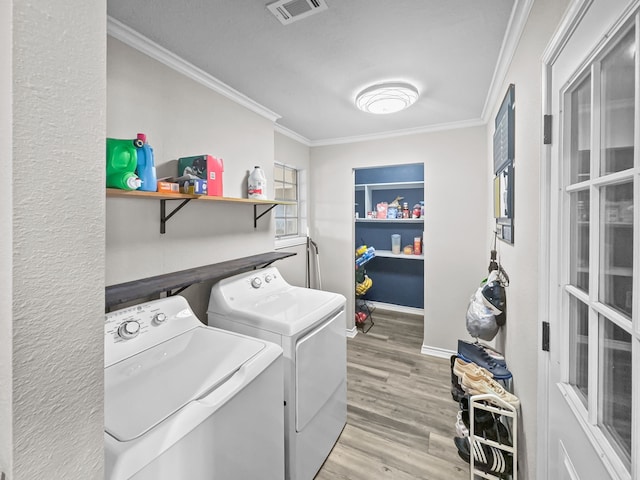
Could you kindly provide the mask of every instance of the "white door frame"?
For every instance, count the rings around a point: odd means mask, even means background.
[[[548,466],[549,452],[548,437],[549,415],[548,409],[549,361],[549,353],[543,350],[543,339],[542,326],[551,316],[548,284],[551,274],[550,258],[551,240],[550,236],[551,200],[551,173],[552,169],[551,160],[552,152],[551,145],[542,144],[541,149],[540,186],[539,260],[538,290],[540,294],[538,300],[539,323],[538,344],[538,363],[537,462],[536,469],[538,473],[538,478],[548,478]],[[552,111],[552,66],[581,19],[593,0],[574,0],[568,8],[555,33],[544,52],[542,60],[542,115],[550,115]],[[552,138],[559,139],[558,118],[552,125],[551,134]]]
[[[551,279],[551,231],[549,219],[554,216],[551,210],[552,196],[555,194],[551,186],[552,170],[558,166],[552,165],[552,145],[541,145],[540,190],[539,259],[538,264],[539,271],[538,288],[540,293],[538,301],[539,321],[540,328],[538,338],[538,427],[536,468],[540,479],[549,479],[549,406],[548,402],[549,394],[550,354],[542,350],[542,322],[546,322],[555,312],[551,312],[551,305],[549,293],[549,283]],[[594,0],[573,0],[544,52],[542,60],[542,113],[549,116],[552,112],[552,97],[555,93],[552,88],[552,67],[578,25]],[[551,133],[552,141],[557,142],[560,137],[560,118],[553,118]],[[632,478],[640,478],[640,465],[635,461],[635,470],[631,472]],[[561,343],[562,339],[557,335],[551,338],[551,349]],[[629,2],[629,10],[637,9],[638,0]],[[638,414],[634,414],[634,421],[638,423]],[[633,392],[636,399],[637,392]]]

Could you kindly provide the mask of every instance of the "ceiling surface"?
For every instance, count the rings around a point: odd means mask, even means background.
[[[326,0],[327,10],[283,26],[267,8],[268,0],[108,0],[108,15],[278,115],[277,125],[311,144],[446,127],[480,121],[499,60],[518,0]],[[374,115],[359,111],[354,105],[355,95],[365,87],[386,81],[408,81],[421,92],[418,101],[405,111],[388,115]]]

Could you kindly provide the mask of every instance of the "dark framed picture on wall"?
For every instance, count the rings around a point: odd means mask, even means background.
[[[495,131],[493,137],[493,149],[494,171],[495,175],[493,188],[494,198],[494,216],[496,220],[496,231],[498,238],[509,243],[514,244],[513,212],[514,208],[514,187],[515,135],[515,85],[510,84],[504,98],[495,120]]]

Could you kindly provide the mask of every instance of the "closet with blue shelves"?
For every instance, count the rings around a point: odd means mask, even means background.
[[[391,203],[398,197],[402,197],[399,205],[408,204],[410,217],[414,207],[424,200],[424,164],[419,164],[402,165],[356,169],[354,173],[355,187],[355,248],[364,245],[375,247],[375,257],[366,264],[366,272],[373,282],[371,287],[362,298],[374,302],[420,309],[424,309],[424,257],[422,247],[420,254],[404,254],[403,250],[405,246],[414,246],[414,239],[423,237],[424,229],[424,218],[368,218],[372,212],[377,212],[376,206],[383,202]],[[392,234],[398,234],[401,238],[399,254],[392,252]]]

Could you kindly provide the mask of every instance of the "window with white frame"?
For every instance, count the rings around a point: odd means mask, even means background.
[[[300,236],[299,195],[299,173],[297,169],[280,163],[274,163],[274,184],[275,200],[293,202],[295,204],[287,205],[277,205],[275,209],[276,239],[282,239]]]
[[[639,348],[638,298],[639,263],[635,257],[639,251],[638,207],[640,203],[639,162],[637,144],[636,121],[638,117],[636,27],[633,22],[600,54],[568,88],[564,96],[565,134],[564,194],[568,221],[565,225],[565,250],[568,254],[568,267],[564,283],[565,307],[563,314],[569,329],[567,350],[569,363],[568,382],[584,407],[587,423],[601,432],[605,440],[627,468],[631,470],[632,446],[640,441],[633,429],[634,408],[638,408],[638,401],[633,402],[634,368],[632,350]]]

